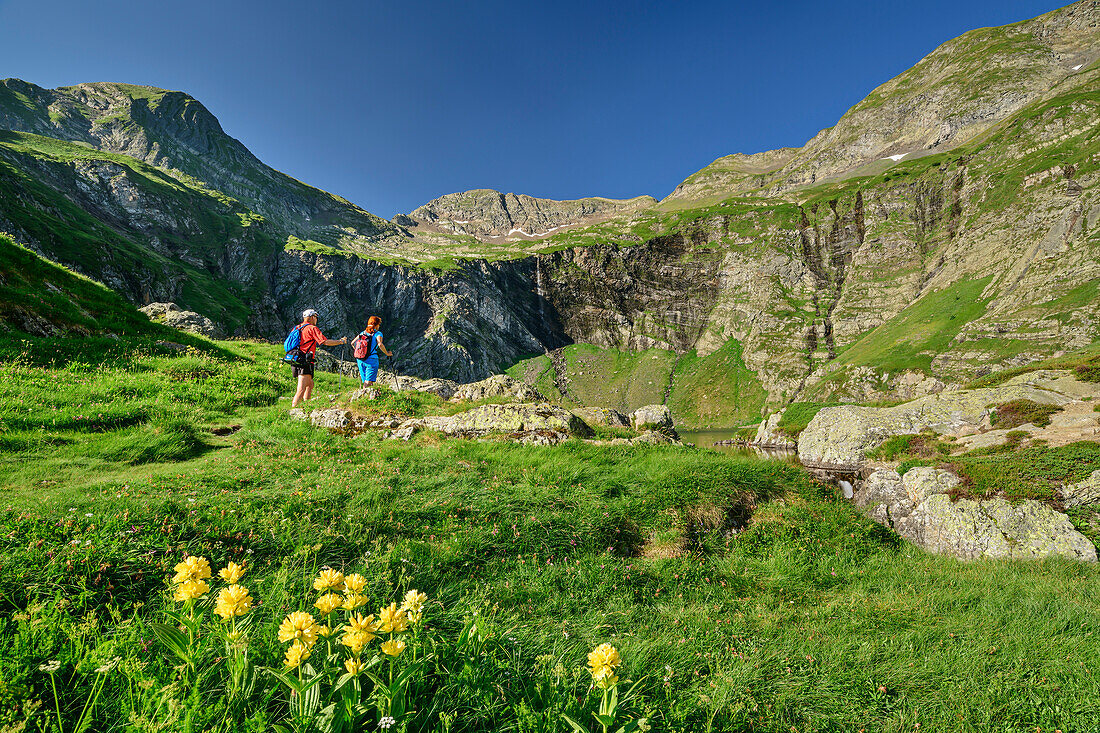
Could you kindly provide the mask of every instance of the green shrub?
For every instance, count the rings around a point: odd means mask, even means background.
[[[1043,404],[1025,399],[1017,399],[999,405],[991,412],[991,424],[997,429],[1011,429],[1030,422],[1037,427],[1043,427],[1050,424],[1050,416],[1062,410],[1060,406]]]

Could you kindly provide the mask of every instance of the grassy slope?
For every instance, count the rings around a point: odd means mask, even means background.
[[[106,358],[94,370],[78,363],[36,366],[37,359],[0,361],[0,423],[8,450],[0,451],[0,595],[28,614],[0,621],[0,715],[16,716],[29,696],[49,699],[49,680],[36,669],[47,658],[62,661],[62,716],[72,724],[94,677],[87,670],[116,654],[126,661],[108,680],[92,726],[101,731],[128,717],[132,704],[147,704],[174,674],[142,623],[158,616],[166,574],[184,551],[249,563],[248,585],[260,600],[252,646],[257,662],[277,665],[280,653],[270,624],[312,595],[306,584],[318,565],[363,570],[375,600],[391,585],[416,585],[434,600],[428,615],[443,634],[454,634],[468,611],[488,603],[487,646],[477,665],[481,677],[432,675],[430,699],[459,714],[454,730],[522,730],[520,715],[539,730],[565,731],[558,713],[589,697],[581,667],[587,649],[605,640],[617,644],[626,660],[623,675],[643,680],[635,711],[649,713],[657,730],[790,730],[980,730],[1089,729],[1098,711],[1100,688],[1089,669],[1100,650],[1100,570],[1072,563],[959,562],[925,555],[897,541],[791,466],[729,458],[712,452],[663,448],[609,449],[573,444],[554,449],[487,444],[422,435],[409,444],[344,438],[287,419],[274,398],[292,387],[273,347],[235,343],[224,356]],[[693,518],[740,507],[747,498],[757,506],[751,527],[735,536],[697,526]],[[217,694],[201,702],[197,726],[213,725],[226,713]],[[204,429],[233,422],[245,426],[231,438],[216,438]],[[279,716],[279,705],[255,699],[251,708]],[[329,374],[319,376],[321,394],[339,386]],[[549,672],[560,661],[564,678]]]
[[[0,234],[0,354],[9,359],[22,352],[25,358],[44,358],[48,361],[68,360],[88,349],[91,355],[101,348],[114,354],[124,350],[123,340],[111,336],[123,336],[127,344],[138,344],[147,349],[155,349],[157,340],[168,340],[185,345],[197,351],[219,351],[212,343],[206,339],[152,322],[113,291],[98,283],[42,258],[12,241],[8,236]],[[54,340],[28,337],[17,330],[29,314],[59,334]],[[25,347],[30,343],[37,344],[32,350]]]
[[[98,275],[107,266],[117,273],[141,274],[154,280],[163,280],[171,273],[184,278],[180,304],[221,322],[231,331],[245,323],[252,309],[246,303],[255,295],[254,288],[231,282],[213,273],[228,240],[243,241],[264,251],[275,246],[255,225],[256,215],[230,198],[189,179],[181,179],[123,155],[103,153],[87,147],[30,134],[0,131],[0,162],[0,193],[5,203],[0,213],[50,252],[53,258],[86,272]],[[101,161],[123,167],[128,182],[173,213],[186,212],[194,228],[185,234],[158,227],[156,233],[163,246],[188,252],[206,261],[205,268],[160,253],[146,243],[144,234],[102,222],[28,171],[35,160],[66,167],[80,160]]]
[[[732,426],[757,420],[764,398],[764,392],[754,374],[744,367],[737,342],[732,340],[713,354],[701,357],[694,352],[680,356],[663,349],[634,352],[600,348],[586,344],[577,344],[562,349],[569,395],[562,395],[555,381],[550,361],[546,356],[533,357],[508,368],[507,374],[533,384],[547,397],[571,406],[580,405],[608,407],[628,413],[647,404],[668,404],[678,426],[685,429]]]

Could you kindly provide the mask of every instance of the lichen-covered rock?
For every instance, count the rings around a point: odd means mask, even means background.
[[[640,432],[652,429],[661,429],[674,430],[674,425],[670,409],[665,405],[646,405],[635,410],[630,416],[630,420],[632,427]]]
[[[543,396],[535,388],[504,374],[497,374],[477,382],[458,385],[450,399],[472,401],[504,397],[526,402],[544,400]]]
[[[959,478],[945,470],[924,467],[912,469],[901,476],[894,470],[879,470],[870,475],[855,496],[855,502],[875,521],[893,528],[899,535],[930,552],[966,559],[981,557],[1031,559],[1057,555],[1080,560],[1097,561],[1096,549],[1087,538],[1080,534],[1065,515],[1040,502],[1027,500],[1013,506],[1002,498],[953,500],[948,492],[959,485]]]
[[[672,438],[664,432],[656,430],[649,430],[630,440],[631,445],[657,445],[680,444],[680,441]]]
[[[1100,503],[1100,470],[1092,472],[1089,477],[1078,483],[1066,485],[1060,488],[1065,508]]]
[[[399,428],[391,433],[387,436],[389,439],[406,441],[410,440],[416,431],[416,425],[411,425],[407,427]]]
[[[786,408],[775,413],[760,423],[753,441],[754,445],[781,448],[794,448],[797,444],[787,436],[777,431],[778,424],[786,410]]]
[[[591,426],[601,426],[617,428],[631,428],[629,417],[614,409],[598,407],[581,407],[573,409],[572,413]]]
[[[309,413],[309,420],[314,426],[333,429],[339,429],[346,428],[353,424],[354,417],[350,410],[334,409],[315,410]]]
[[[212,338],[224,338],[224,333],[220,327],[208,318],[196,312],[183,310],[175,303],[167,302],[155,302],[138,309],[154,320],[159,320],[171,327],[188,331]]]
[[[557,445],[567,440],[571,437],[569,433],[562,431],[553,430],[549,431],[545,430],[533,430],[511,435],[512,440],[521,444],[548,446]]]
[[[1079,533],[1065,515],[1040,502],[1031,500],[1012,505],[1002,498],[979,500],[961,499],[954,502],[946,494],[935,494],[916,507],[910,515],[896,522],[895,528],[903,536],[931,552],[968,559],[983,556],[996,558],[1035,559],[1052,556],[1095,562],[1097,558],[1096,549],[1088,539]]]
[[[592,434],[591,428],[579,418],[560,406],[543,403],[539,404],[494,404],[481,406],[453,416],[429,416],[417,421],[421,427],[438,431],[448,434],[483,435],[491,433],[520,433],[530,431],[558,431],[581,437],[585,437]]]
[[[544,400],[543,396],[533,387],[504,374],[497,374],[476,382],[461,384],[448,379],[433,378],[423,380],[406,376],[398,377],[401,390],[410,390],[434,394],[445,400],[455,401],[466,400],[473,401],[498,398],[508,398],[523,402],[532,402]]]
[[[177,312],[182,310],[177,304],[170,302],[153,302],[138,309],[151,318],[163,317],[170,312]]]
[[[861,465],[867,451],[894,435],[915,434],[927,429],[937,432],[945,432],[982,424],[987,419],[991,406],[1017,399],[1028,399],[1042,404],[1065,405],[1072,401],[1072,397],[1056,389],[1058,380],[1065,373],[1038,371],[1018,376],[997,387],[949,392],[926,396],[894,407],[880,408],[851,405],[823,408],[811,421],[798,440],[799,459],[804,463],[834,465]]]

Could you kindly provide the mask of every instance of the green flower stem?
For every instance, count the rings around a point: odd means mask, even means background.
[[[58,697],[56,689],[55,678],[55,673],[50,672],[51,686],[55,702],[55,710],[57,718],[59,732],[63,730]]]

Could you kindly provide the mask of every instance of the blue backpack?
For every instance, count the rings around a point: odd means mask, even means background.
[[[293,366],[302,367],[307,366],[310,362],[309,355],[300,351],[301,339],[301,330],[304,324],[300,324],[295,326],[286,338],[284,342],[284,349],[286,353],[283,360]]]

